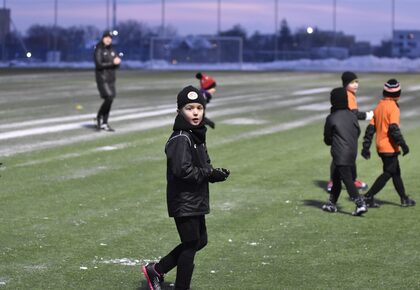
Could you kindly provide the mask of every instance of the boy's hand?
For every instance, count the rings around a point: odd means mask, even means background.
[[[373,118],[374,114],[374,112],[373,111],[370,111],[366,112],[366,120],[371,120]]]
[[[366,160],[370,159],[371,155],[370,150],[365,148],[363,148],[361,152],[362,157],[366,159]]]
[[[402,156],[403,155],[404,156],[409,153],[409,148],[407,144],[405,143],[404,143],[400,145],[403,152]]]
[[[230,171],[224,168],[214,168],[211,173],[209,177],[209,182],[211,182],[212,183],[225,181],[228,177],[230,173]]]

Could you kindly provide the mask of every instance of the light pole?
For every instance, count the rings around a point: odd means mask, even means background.
[[[275,0],[274,7],[274,60],[277,60],[278,58],[278,0]]]
[[[333,0],[333,46],[336,46],[336,12],[337,14],[336,7],[337,5],[336,0]]]
[[[113,20],[112,27],[113,25],[112,29],[113,31],[116,29],[116,25],[117,19],[116,20],[117,15],[116,17],[117,9],[117,0],[113,0]]]
[[[220,35],[221,31],[221,0],[217,0],[217,34]]]
[[[395,29],[395,0],[391,0],[391,39],[393,39],[393,37]]]
[[[53,41],[53,48],[55,54],[57,50],[58,40],[57,26],[58,20],[58,0],[55,0],[54,3],[54,23],[53,34],[54,32]]]
[[[109,30],[110,30],[110,21],[109,23],[110,17],[110,4],[109,0],[106,0],[106,29]]]
[[[165,0],[162,0],[161,3],[161,26],[162,36],[165,36],[166,35],[165,22]]]

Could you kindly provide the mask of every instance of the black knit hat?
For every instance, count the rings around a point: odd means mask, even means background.
[[[396,98],[400,97],[401,93],[401,86],[399,82],[395,79],[390,79],[384,84],[383,95],[385,97],[391,97]]]
[[[178,109],[182,109],[186,104],[191,103],[200,103],[205,109],[206,103],[206,101],[202,93],[196,88],[190,85],[186,87],[185,87],[178,93],[177,98],[177,105]]]
[[[342,75],[341,77],[343,86],[345,89],[349,83],[350,84],[353,81],[357,79],[358,79],[357,75],[354,73],[350,71],[345,71]]]
[[[102,37],[103,38],[108,37],[112,38],[113,36],[112,32],[107,30],[103,32]]]
[[[346,88],[340,87],[332,90],[330,94],[330,101],[332,106],[331,109],[332,112],[338,110],[343,109],[347,109],[348,107],[348,100]]]

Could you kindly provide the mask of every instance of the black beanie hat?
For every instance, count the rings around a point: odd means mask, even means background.
[[[341,109],[347,109],[348,107],[348,101],[347,92],[345,88],[340,87],[332,90],[330,94],[330,100],[332,107],[331,106],[331,111],[335,111]]]
[[[389,79],[384,85],[383,96],[386,97],[391,97],[396,98],[400,97],[401,91],[401,86],[399,82],[395,79]]]
[[[107,37],[111,37],[112,39],[113,36],[111,31],[110,31],[107,30],[103,32],[102,37],[103,38]]]
[[[345,89],[349,83],[350,85],[350,83],[358,78],[356,74],[350,71],[345,71],[342,75],[341,77],[343,86]]]
[[[182,109],[186,104],[191,103],[200,103],[205,109],[206,103],[206,101],[202,93],[196,88],[190,85],[186,87],[185,87],[178,93],[177,98],[177,105],[178,109]]]

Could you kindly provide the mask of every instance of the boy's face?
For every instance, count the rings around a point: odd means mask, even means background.
[[[202,104],[198,103],[187,103],[180,111],[182,115],[183,115],[187,122],[194,126],[196,126],[200,124],[203,118],[204,112],[204,108]]]
[[[352,92],[355,93],[357,92],[359,85],[359,80],[355,79],[357,80],[354,80],[350,83],[348,84],[346,88],[347,90]]]

